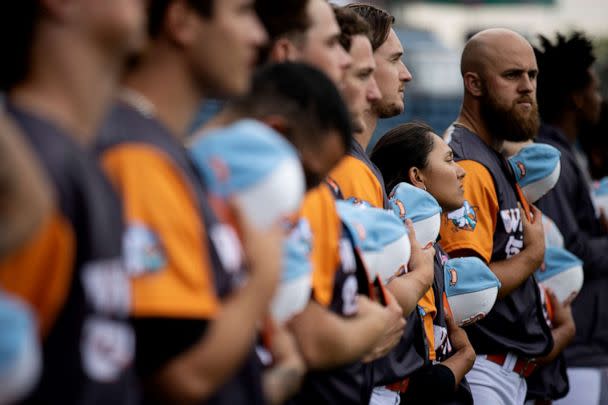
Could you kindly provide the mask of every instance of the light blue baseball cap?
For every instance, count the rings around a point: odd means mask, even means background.
[[[523,147],[519,152],[509,158],[508,161],[513,170],[515,177],[528,201],[534,203],[553,188],[558,181],[561,169],[560,158],[561,154],[558,149],[550,145],[539,143],[533,143]]]
[[[195,166],[202,176],[210,192],[223,198],[234,197],[238,205],[255,224],[265,226],[274,222],[277,218],[295,213],[298,209],[305,191],[305,178],[297,152],[281,135],[268,126],[255,120],[245,119],[220,129],[213,130],[196,139],[190,146],[190,154]]]
[[[602,209],[605,215],[608,215],[608,177],[604,177],[600,181],[593,183],[592,193],[592,197],[595,204],[596,212],[598,218]]]
[[[25,303],[6,293],[0,291],[0,403],[13,403],[26,396],[35,385],[40,375],[41,367],[41,356],[38,332],[33,314]]]
[[[559,229],[552,219],[548,217],[544,214],[542,214],[542,223],[544,231],[545,239],[545,243],[547,247],[555,247],[564,248],[564,239]]]
[[[395,216],[391,211],[359,204],[355,204],[349,201],[336,201],[336,208],[341,219],[347,227],[352,235],[356,246],[361,252],[371,277],[378,276],[385,284],[394,276],[406,271],[411,251],[407,230],[400,219]]]
[[[593,188],[593,192],[595,196],[608,196],[608,177],[605,177],[600,180],[594,183]]]
[[[271,304],[270,308],[274,319],[281,323],[287,321],[292,317],[303,310],[310,298],[312,286],[312,268],[310,255],[312,247],[312,234],[308,223],[305,218],[300,218],[290,232],[288,236],[283,243],[283,270],[281,274],[281,280]]]
[[[551,289],[561,303],[572,294],[578,294],[584,281],[583,262],[575,255],[563,248],[551,246],[547,246],[545,250],[545,254],[543,266],[535,272],[535,276],[540,284]]]
[[[22,351],[26,349],[26,344],[30,339],[30,337],[37,335],[35,323],[31,312],[24,304],[4,293],[0,292],[0,329],[3,333],[0,333],[0,374],[8,370],[16,362]]]
[[[455,321],[459,325],[469,324],[483,318],[493,307],[501,284],[497,277],[483,261],[476,257],[462,257],[447,260],[444,266],[444,286],[449,305]]]
[[[407,183],[403,182],[395,186],[390,194],[389,202],[389,206],[398,217],[403,221],[408,218],[413,222],[417,240],[423,246],[435,242],[439,234],[440,224],[440,215],[442,210],[438,202],[431,194],[424,190]]]
[[[305,218],[300,218],[283,243],[284,244],[283,255],[283,270],[281,278],[281,282],[286,282],[311,273],[312,269],[310,262],[310,255],[312,248],[312,236],[309,224]]]
[[[447,260],[444,266],[444,274],[446,295],[452,296],[474,292],[493,287],[500,287],[500,282],[496,276],[482,260],[476,257],[461,257]]]

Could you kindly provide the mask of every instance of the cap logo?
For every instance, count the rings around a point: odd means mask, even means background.
[[[464,320],[463,321],[460,326],[463,327],[469,325],[478,321],[484,318],[486,314],[484,313],[478,313],[478,314],[468,318]]]
[[[519,169],[520,173],[520,177],[522,178],[526,176],[526,168],[522,161],[518,161],[516,164]]]
[[[457,284],[458,280],[458,275],[455,269],[453,268],[449,268],[450,276],[450,280],[449,282],[450,286],[454,286]]]
[[[228,166],[220,157],[214,157],[210,159],[209,164],[219,182],[223,183],[227,182],[230,176],[230,171]]]
[[[404,205],[400,200],[396,199],[395,202],[395,203],[399,209],[399,217],[401,220],[405,220],[406,218],[406,214],[407,212]]]

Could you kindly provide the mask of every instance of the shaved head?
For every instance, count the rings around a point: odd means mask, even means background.
[[[468,41],[463,51],[461,61],[461,71],[463,78],[465,91],[464,104],[467,108],[475,110],[477,118],[488,131],[491,137],[496,140],[517,142],[531,139],[538,132],[539,120],[536,99],[536,82],[538,71],[534,50],[527,40],[516,32],[506,29],[488,29],[478,33]]]
[[[489,66],[504,66],[504,63],[513,52],[534,54],[533,48],[525,38],[514,31],[502,28],[492,28],[480,32],[473,36],[466,44],[461,57],[461,73],[463,76],[468,72],[473,72],[482,74],[487,70]]]

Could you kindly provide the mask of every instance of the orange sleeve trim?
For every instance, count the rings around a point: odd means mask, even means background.
[[[479,163],[471,160],[466,160],[457,163],[467,172],[464,181],[464,190],[465,204],[461,209],[451,212],[442,214],[442,224],[440,232],[441,237],[440,244],[448,253],[458,250],[468,249],[474,251],[489,263],[493,252],[493,236],[495,231],[498,212],[498,201],[493,178],[487,169]]]
[[[133,315],[137,317],[201,318],[210,319],[219,311],[219,304],[215,291],[213,272],[208,250],[206,231],[190,185],[181,172],[162,151],[151,146],[138,144],[125,144],[110,149],[103,155],[102,162],[105,169],[122,196],[126,220],[128,226],[127,233],[136,232],[150,244],[143,249],[125,249],[126,262],[130,262],[129,257],[133,258],[133,262],[146,262],[146,254],[152,252],[156,255],[132,277]]]
[[[346,155],[340,162],[331,172],[329,176],[339,187],[344,199],[354,198],[365,201],[375,207],[382,208],[384,204],[383,193],[383,185],[379,183],[376,177],[369,167],[359,160],[354,157]]]
[[[433,289],[431,287],[418,302],[418,305],[424,310],[423,323],[426,337],[428,342],[429,358],[431,361],[436,359],[435,345],[434,326],[433,321],[437,313],[437,311]]]
[[[309,223],[312,235],[312,241],[311,260],[313,269],[312,282],[314,299],[321,305],[327,307],[331,304],[333,293],[336,271],[340,263],[339,248],[339,240],[341,232],[341,223],[335,207],[335,201],[330,190],[322,183],[321,185],[307,193],[302,204],[301,214]]]
[[[46,337],[52,328],[59,313],[64,305],[70,290],[73,276],[75,255],[75,237],[74,232],[69,222],[58,211],[54,211],[45,220],[39,229],[27,243],[4,258],[0,263],[0,285],[8,291],[18,296],[30,304],[37,317],[41,337]]]

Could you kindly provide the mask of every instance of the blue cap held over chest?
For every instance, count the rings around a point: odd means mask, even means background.
[[[513,170],[516,179],[528,201],[534,203],[553,188],[558,181],[561,169],[560,157],[561,153],[554,147],[546,144],[534,143],[525,146],[517,153],[509,158],[508,161]]]

